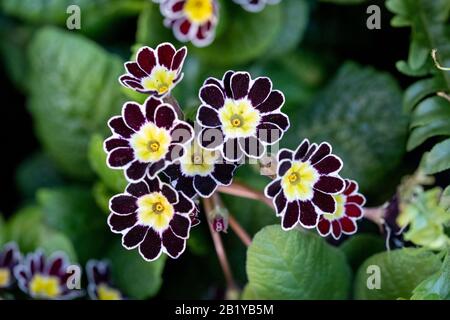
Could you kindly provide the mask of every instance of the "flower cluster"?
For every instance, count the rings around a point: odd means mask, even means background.
[[[246,10],[250,12],[257,12],[262,11],[265,7],[267,5],[271,5],[279,3],[282,0],[232,0],[236,3],[240,5]]]

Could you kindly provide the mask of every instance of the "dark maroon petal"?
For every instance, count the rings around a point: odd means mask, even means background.
[[[173,232],[178,236],[182,238],[187,238],[189,234],[189,229],[191,224],[189,218],[178,214],[175,214],[172,219],[170,223],[170,226]]]
[[[302,159],[306,154],[309,149],[310,144],[308,143],[310,142],[306,139],[304,139],[295,152],[294,159],[298,161]]]
[[[187,53],[187,50],[185,46],[177,51],[173,59],[171,67],[171,70],[176,70],[182,67],[183,64]]]
[[[144,240],[142,242],[139,247],[139,251],[143,257],[147,260],[151,261],[154,260],[159,257],[160,254],[162,249],[162,240],[159,234],[154,230],[150,228],[147,233]]]
[[[17,249],[14,244],[12,245],[5,245],[3,255],[0,251],[0,268],[3,267],[9,266],[14,263],[14,254]]]
[[[222,90],[223,90],[221,81],[217,79],[211,77],[207,79],[206,79],[203,85],[204,86],[211,84],[216,86]]]
[[[325,236],[329,234],[331,225],[330,221],[322,217],[319,220],[317,227],[318,230],[320,235]]]
[[[171,68],[172,62],[175,54],[175,50],[173,46],[172,45],[168,43],[164,43],[164,44],[158,46],[156,50],[157,50],[158,61],[160,65],[162,65],[169,69]]]
[[[65,262],[63,257],[55,257],[53,261],[51,262],[48,273],[50,275],[59,275],[61,270],[64,265],[64,261]],[[65,273],[65,270],[64,271]]]
[[[301,201],[300,204],[300,223],[306,228],[312,228],[316,226],[318,218],[318,216],[314,207],[310,201],[306,201],[306,202]]]
[[[335,220],[331,222],[332,224],[332,234],[335,239],[339,239],[342,233],[341,232],[341,227],[340,223],[336,220]]]
[[[365,199],[362,195],[358,194],[353,195],[349,196],[348,196],[346,200],[347,203],[354,203],[361,206],[365,204]]]
[[[166,230],[165,230],[162,235],[162,243],[166,250],[168,255],[173,258],[178,258],[183,252],[185,248],[185,240],[176,236],[170,228]]]
[[[178,196],[176,191],[168,185],[167,184],[163,184],[161,189],[162,193],[172,205],[178,202]]]
[[[194,207],[194,205],[192,201],[187,198],[183,194],[179,194],[179,199],[178,203],[174,205],[175,212],[180,213],[189,213]]]
[[[188,142],[193,136],[194,132],[192,126],[185,122],[178,122],[172,129],[170,133],[171,135],[172,143],[177,143],[184,144]]]
[[[161,190],[160,181],[158,177],[151,178],[147,176],[144,179],[144,180],[147,184],[149,188],[150,193],[153,192],[158,192]]]
[[[292,166],[292,162],[289,160],[283,160],[283,161],[279,163],[278,172],[278,176],[282,177],[291,167]]]
[[[346,185],[344,193],[346,195],[350,195],[355,192],[358,188],[358,186],[356,182],[348,180],[346,180]]]
[[[275,197],[274,202],[277,214],[281,214],[285,208],[287,203],[287,200],[284,195],[283,192],[281,192]]]
[[[200,99],[201,99],[203,103],[216,109],[223,107],[224,103],[224,98],[223,93],[221,89],[215,85],[207,85],[203,87],[202,87],[200,91]]]
[[[326,194],[316,190],[313,197],[312,202],[321,210],[326,213],[330,213],[331,214],[335,212],[336,208],[336,203],[334,199],[331,195]]]
[[[348,215],[350,217],[358,218],[362,217],[363,213],[362,208],[357,205],[349,203],[345,205],[345,209],[346,215]]]
[[[212,176],[220,183],[223,185],[227,185],[231,183],[235,169],[236,169],[236,165],[232,164],[222,163],[218,164],[216,164],[213,173],[212,171]]]
[[[163,102],[159,99],[152,97],[151,97],[145,101],[145,113],[146,119],[150,122],[155,122],[155,114],[156,110],[162,103]]]
[[[241,148],[248,157],[257,158],[259,158],[263,156],[265,152],[265,148],[263,144],[255,137],[249,137],[245,138],[240,138],[239,141]]]
[[[301,161],[306,162],[310,159],[310,158],[315,152],[317,148],[317,146],[314,142],[309,148],[305,155],[301,160]]]
[[[187,36],[190,32],[192,24],[191,24],[189,20],[185,19],[184,19],[177,21],[177,22],[174,27],[174,30],[178,30],[183,37],[183,38]]]
[[[195,176],[194,179],[194,186],[198,193],[203,197],[208,197],[213,193],[217,186],[217,185],[216,181],[209,176],[203,176],[205,177],[199,176]]]
[[[321,174],[328,174],[333,173],[339,171],[342,167],[342,161],[337,157],[333,155],[329,155],[324,158],[320,161],[314,165],[315,169]],[[342,185],[343,187],[343,183],[342,181]]]
[[[154,52],[151,48],[145,47],[140,49],[137,55],[137,62],[142,70],[144,71],[148,74],[150,74],[156,64],[156,58]]]
[[[225,158],[230,161],[234,162],[240,160],[243,156],[244,154],[238,142],[238,139],[229,139],[229,140],[225,142],[222,149],[222,153],[224,157]]]
[[[164,169],[166,165],[166,160],[164,159],[162,159],[150,165],[148,169],[148,175],[153,178],[154,177],[162,170]]]
[[[341,226],[342,231],[347,234],[352,234],[356,232],[357,226],[356,228],[356,223],[351,219],[345,216],[338,220]]]
[[[172,181],[174,181],[180,178],[182,174],[180,165],[178,164],[171,164],[164,169],[163,173]]]
[[[331,153],[331,146],[327,143],[325,142],[320,144],[316,152],[312,156],[310,160],[311,164],[314,164],[318,162]]]
[[[126,125],[122,117],[118,116],[120,117],[115,117],[110,120],[108,124],[112,131],[120,136],[124,137],[125,138],[130,138],[133,133],[134,135],[134,131]]]
[[[282,162],[281,161],[286,159],[287,160],[293,160],[293,152],[290,150],[286,149],[282,149],[278,154],[278,162]]]
[[[141,182],[133,183],[131,183],[127,186],[126,191],[128,193],[137,198],[138,198],[149,193],[150,193],[150,191],[146,182],[142,181]]]
[[[119,78],[119,82],[124,86],[141,92],[145,90],[144,89],[139,79],[133,77],[128,75],[124,75]]]
[[[122,194],[116,196],[111,199],[110,203],[110,207],[113,212],[124,215],[129,214],[134,212],[138,209],[137,202],[136,204],[137,200],[134,196],[131,196]]]
[[[277,91],[272,91],[265,101],[260,104],[260,105],[256,107],[261,113],[270,113],[281,108],[283,105],[285,100],[283,94],[279,91],[275,90]]]
[[[251,101],[252,105],[256,107],[260,112],[264,113],[266,111],[264,111],[258,106],[263,102],[264,102],[269,95],[271,91],[272,87],[272,84],[269,78],[263,77],[262,77],[255,79],[255,80],[250,90],[248,95],[248,99]]]
[[[298,201],[296,201],[288,203],[287,208],[283,216],[282,221],[282,225],[283,229],[287,230],[291,229],[295,226],[298,221],[300,210],[299,206]]]
[[[129,180],[136,181],[140,180],[145,176],[148,165],[147,163],[141,163],[141,162],[137,160],[133,162],[132,162],[130,166],[126,169],[126,176]]]
[[[136,225],[128,231],[127,232],[123,237],[123,244],[127,249],[131,249],[134,248],[140,244],[143,240],[149,228],[148,226],[140,225]]]
[[[200,133],[198,139],[199,144],[204,148],[209,150],[218,148],[220,146],[224,143],[224,138],[223,133],[220,129],[216,128],[204,128]]]
[[[326,193],[330,193],[332,194],[336,193],[341,192],[344,186],[344,183],[342,179],[338,177],[328,176],[321,176],[318,181],[314,186],[315,189]]]
[[[281,113],[272,113],[274,114],[269,114],[262,116],[261,121],[261,123],[271,123],[276,125],[284,131],[288,130],[289,124],[289,118],[285,115]]]
[[[247,96],[249,91],[250,77],[248,73],[246,72],[236,72],[231,78],[231,88],[233,95],[233,99],[237,100],[241,99]]]
[[[223,83],[225,92],[227,97],[229,98],[233,98],[233,95],[231,87],[231,77],[236,73],[233,71],[228,71],[224,74],[223,79]]]
[[[181,192],[190,198],[196,197],[197,193],[194,188],[193,183],[193,177],[190,177],[182,176],[180,172],[180,175],[176,183],[176,189]]]
[[[281,190],[281,179],[278,179],[273,181],[268,185],[267,186],[265,190],[265,193],[267,197],[274,198]]]
[[[125,62],[125,67],[128,72],[129,73],[133,76],[139,79],[148,76],[148,74],[140,68],[138,64],[135,62],[127,62],[126,64]]]
[[[177,118],[177,116],[174,110],[170,105],[166,104],[165,104],[158,107],[155,114],[155,123],[158,127],[167,129],[167,130],[171,129],[174,123],[174,122]]]
[[[121,232],[134,226],[137,222],[137,214],[135,213],[130,214],[126,215],[118,215],[113,213],[109,215],[108,219],[108,223],[112,231],[119,232]]]
[[[112,151],[112,152],[108,154],[108,163],[111,167],[116,168],[121,168],[125,166],[129,163],[134,160],[134,153],[132,149],[130,148],[119,148]]]
[[[141,111],[140,107],[137,103],[129,102],[125,104],[123,111],[123,118],[126,122],[127,126],[136,131],[138,131],[140,128],[145,122],[145,118]]]
[[[270,123],[262,123],[257,126],[257,136],[259,140],[268,144],[272,144],[275,143],[281,139],[283,132],[277,125]]]
[[[120,138],[114,138],[114,137],[106,140],[104,144],[105,146],[106,151],[109,152],[115,149],[123,147],[129,147],[129,144],[127,140]]]
[[[218,114],[216,110],[210,107],[203,105],[199,108],[197,115],[197,120],[202,126],[211,127],[217,127],[221,125],[220,119]]]

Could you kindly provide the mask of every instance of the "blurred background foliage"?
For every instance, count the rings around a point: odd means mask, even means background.
[[[90,258],[109,258],[113,265],[114,281],[127,296],[134,298],[223,298],[224,283],[205,222],[193,229],[186,253],[178,260],[147,263],[136,253],[123,250],[118,236],[112,234],[106,224],[109,197],[123,190],[126,184],[121,173],[107,169],[101,143],[108,132],[107,119],[120,112],[123,102],[129,99],[142,101],[145,97],[120,87],[117,78],[124,71],[123,65],[141,45],[155,46],[165,40],[181,46],[163,25],[158,5],[146,0],[0,0],[0,43],[2,100],[0,133],[3,138],[2,165],[0,169],[0,243],[15,240],[25,253],[41,246],[48,253],[62,249],[82,265]],[[381,205],[393,196],[402,176],[413,173],[419,165],[428,174],[436,174],[441,187],[448,186],[450,161],[450,111],[447,99],[431,94],[450,90],[450,74],[436,69],[428,53],[438,47],[441,64],[450,65],[449,0],[380,0],[285,0],[258,13],[248,13],[230,0],[220,0],[220,20],[215,41],[207,48],[190,47],[184,69],[185,77],[173,92],[190,119],[199,105],[198,90],[207,76],[221,77],[226,70],[249,70],[253,77],[267,75],[286,96],[285,112],[290,116],[291,126],[281,145],[293,148],[305,137],[315,142],[329,141],[344,162],[343,176],[357,180],[370,205]],[[226,196],[224,200],[229,210],[251,235],[258,233],[248,252],[232,231],[223,238],[236,279],[246,298],[334,299],[357,298],[410,298],[417,285],[424,281],[414,293],[416,297],[426,296],[441,277],[448,277],[450,264],[441,264],[442,257],[424,249],[395,250],[395,258],[385,252],[384,243],[375,225],[365,220],[361,224],[362,233],[346,241],[338,248],[311,234],[281,232],[278,226],[266,226],[280,223],[268,207],[256,201],[242,201]],[[365,288],[364,267],[376,260],[392,278],[392,285],[374,293]],[[257,168],[247,165],[240,169],[236,179],[262,191],[268,179],[260,176]],[[81,30],[70,31],[65,28],[67,7],[73,4],[81,7]],[[373,3],[381,7],[381,30],[368,30],[366,8]],[[279,252],[288,241],[291,252]],[[439,288],[437,295],[442,298],[446,289]],[[280,274],[274,283],[265,280]]]

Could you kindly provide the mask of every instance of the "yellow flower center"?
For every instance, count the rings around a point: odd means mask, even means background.
[[[148,77],[142,79],[142,86],[147,90],[151,91],[155,91],[162,95],[168,92],[171,88],[176,77],[176,72],[169,70],[163,66],[156,66]]]
[[[0,288],[4,288],[10,284],[11,276],[9,269],[5,268],[0,268]]]
[[[100,284],[97,288],[97,295],[99,300],[121,300],[122,298],[121,294],[118,290],[111,288],[108,286],[104,284]]]
[[[186,150],[185,154],[180,158],[181,169],[183,173],[189,176],[194,176],[196,175],[205,176],[211,173],[214,169],[214,165],[216,162],[219,155],[218,152],[214,151],[207,150],[201,147],[194,141]]]
[[[332,221],[333,220],[339,219],[345,214],[345,210],[346,196],[342,194],[336,194],[338,195],[333,195],[334,200],[335,198],[336,204],[336,211],[332,214],[323,214],[323,217],[328,220]]]
[[[252,107],[251,103],[246,99],[236,101],[231,99],[226,99],[224,106],[219,111],[219,118],[222,124],[224,132],[229,138],[248,137],[256,134],[256,128],[260,121],[260,115],[259,111]]]
[[[291,168],[286,172],[282,178],[282,187],[285,195],[288,201],[301,200],[303,201],[312,199],[313,195],[313,188],[314,184],[318,181],[319,175],[317,171],[309,163],[299,162],[294,162]]]
[[[35,297],[51,299],[57,298],[60,294],[60,286],[58,278],[54,276],[44,276],[37,273],[30,282],[29,287],[30,293]]]
[[[134,150],[136,158],[142,162],[146,163],[151,162],[155,162],[165,157],[171,142],[171,138],[170,134],[165,129],[159,128],[153,123],[146,123],[131,139],[131,145]]]
[[[201,24],[205,23],[210,20],[214,13],[213,0],[187,0],[184,6],[184,12],[186,16],[189,21],[194,23]]]
[[[141,224],[150,226],[159,231],[165,230],[168,226],[174,214],[174,209],[167,199],[162,193],[158,192],[154,192],[143,196],[138,199],[138,219]]]

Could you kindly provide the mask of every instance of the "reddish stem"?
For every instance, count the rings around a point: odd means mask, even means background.
[[[267,205],[272,208],[274,208],[272,201],[269,199],[262,193],[258,191],[237,182],[233,182],[231,185],[227,186],[220,186],[218,189],[219,192],[245,198],[261,201]]]
[[[240,239],[247,247],[251,245],[252,240],[250,236],[248,234],[241,226],[235,218],[230,214],[229,219],[229,221],[228,221],[231,228],[236,234]]]

